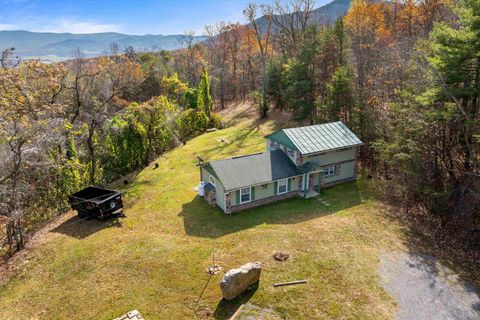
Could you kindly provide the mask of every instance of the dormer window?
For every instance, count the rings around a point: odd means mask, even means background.
[[[275,150],[278,149],[278,143],[275,141],[271,141],[271,150]]]

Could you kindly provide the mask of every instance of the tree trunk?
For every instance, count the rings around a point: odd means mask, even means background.
[[[220,95],[221,109],[225,109],[225,99],[224,94],[225,96],[224,89],[224,68],[222,65],[220,73]]]
[[[90,174],[90,182],[91,184],[95,184],[96,180],[95,178],[96,174],[96,160],[95,153],[94,138],[95,128],[96,124],[94,120],[91,123],[89,130],[89,134],[87,140],[87,146],[89,153],[91,163]]]
[[[267,117],[268,107],[267,90],[266,71],[266,59],[264,55],[263,54],[262,61],[262,98],[261,115],[262,119]]]

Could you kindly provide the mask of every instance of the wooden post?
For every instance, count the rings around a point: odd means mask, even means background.
[[[321,186],[321,174],[322,174],[319,170],[318,175],[318,193],[320,193],[320,188],[321,190],[320,184]]]
[[[300,284],[306,284],[307,282],[307,280],[299,280],[297,281],[288,282],[282,283],[276,283],[275,282],[274,287],[285,286]]]

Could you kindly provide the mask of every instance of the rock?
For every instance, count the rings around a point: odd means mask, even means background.
[[[227,272],[223,278],[220,283],[220,287],[222,291],[223,298],[226,300],[231,300],[238,296],[246,290],[252,285],[259,281],[261,273],[262,267],[261,262],[251,262],[244,265],[237,269],[232,269]]]

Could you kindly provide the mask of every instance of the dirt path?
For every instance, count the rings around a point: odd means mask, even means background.
[[[442,265],[432,256],[399,252],[391,252],[382,255],[379,270],[383,287],[396,299],[399,307],[397,319],[402,320],[419,319],[459,319],[466,320],[480,319],[480,296],[479,291],[469,284],[463,281],[451,270]]]

